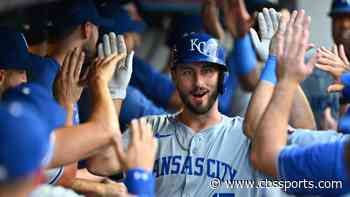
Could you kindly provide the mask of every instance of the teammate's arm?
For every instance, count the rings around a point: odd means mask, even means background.
[[[289,123],[292,127],[297,128],[299,128],[313,130],[317,129],[316,124],[315,118],[314,116],[310,105],[305,94],[300,85],[299,85],[294,97]]]
[[[259,77],[259,71],[257,67],[257,63],[256,58],[252,44],[248,32],[254,21],[247,11],[243,0],[229,0],[224,2],[224,14],[225,24],[229,32],[235,40],[234,45],[233,53],[227,58],[227,62],[230,67],[230,73],[236,72],[241,85],[244,90],[249,91],[254,90],[258,82]]]
[[[74,127],[69,127],[56,129],[55,134],[55,147],[53,157],[48,166],[48,168],[53,168],[62,165],[68,164],[88,157],[96,151],[111,144],[117,130],[116,115],[112,100],[108,88],[108,82],[112,77],[116,64],[125,57],[125,54],[117,55],[119,54],[113,54],[105,58],[96,60],[89,73],[89,88],[92,94],[92,113],[88,122]]]
[[[118,119],[120,113],[122,102],[126,95],[127,87],[131,77],[133,64],[133,58],[134,52],[132,51],[123,62],[115,72],[111,81],[109,84],[109,89],[111,93],[113,101],[115,112],[117,118],[114,120],[117,124],[117,128],[118,132],[115,132],[114,139],[120,139],[121,135],[119,126]],[[100,151],[95,155],[87,160],[87,169],[92,173],[97,175],[106,176],[111,175],[120,171],[121,170],[119,161],[118,160],[113,146],[109,146],[104,149]],[[124,39],[122,36],[115,37],[113,33],[108,36],[104,35],[104,43],[99,45],[99,57],[108,56],[109,51],[113,53],[115,50],[120,54],[126,54],[127,51]],[[108,43],[110,43],[110,51],[108,48]]]
[[[260,80],[256,88],[253,93],[249,103],[246,115],[244,121],[244,132],[246,136],[252,139],[263,114],[266,110],[267,106],[271,99],[277,80],[276,72],[277,58],[277,47],[278,37],[284,36],[282,30],[278,28],[279,19],[278,13],[273,9],[269,9],[264,8],[263,13],[258,14],[260,28],[262,31],[262,36],[269,45],[264,46],[264,42],[259,40],[254,30],[251,30],[254,45],[258,52],[259,56],[264,57],[265,51],[269,54],[263,70],[260,76]],[[315,123],[313,114],[302,89],[299,86],[294,99],[290,120],[289,122],[293,127],[309,129],[315,129]],[[303,118],[306,120],[299,120]],[[269,39],[273,39],[270,42]]]
[[[304,65],[304,56],[308,44],[309,32],[310,18],[306,16],[304,10],[298,12],[294,11],[287,25],[288,17],[282,14],[279,30],[285,36],[278,36],[277,47],[277,58],[278,66],[277,71],[279,78],[279,80],[275,88],[270,102],[267,107],[259,124],[256,132],[253,138],[251,153],[251,159],[254,167],[270,176],[276,176],[277,174],[276,160],[278,153],[287,143],[287,132],[282,132],[287,130],[289,118],[292,106],[293,99],[298,88],[299,82],[301,81],[312,72],[313,66],[311,61],[308,65]]]

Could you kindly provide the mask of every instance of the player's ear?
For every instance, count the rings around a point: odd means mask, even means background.
[[[93,24],[90,22],[85,22],[85,23],[81,25],[81,32],[83,39],[88,39],[94,35],[92,35],[93,33]]]

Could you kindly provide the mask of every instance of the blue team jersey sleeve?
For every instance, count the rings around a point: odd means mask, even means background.
[[[349,169],[346,169],[345,155],[344,151],[349,143],[349,136],[342,136],[336,140],[328,142],[319,143],[302,146],[298,145],[293,145],[287,146],[280,151],[277,159],[278,175],[281,180],[290,181],[301,181],[305,180],[314,182],[309,182],[302,184],[297,188],[286,188],[287,193],[300,194],[307,194],[333,196],[337,196],[349,192]],[[323,181],[341,181],[342,188],[335,189],[329,188],[320,188],[325,186]]]
[[[337,140],[343,136],[343,134],[337,133],[339,132],[328,130],[330,131],[319,131],[303,129],[297,129],[288,135],[288,144],[303,145],[313,144],[314,143],[329,142]]]
[[[175,86],[169,77],[161,73],[152,66],[148,64],[138,57],[135,56],[133,60],[133,72],[131,77],[130,84],[137,88],[157,105],[165,109],[168,107],[171,96],[175,93]]]
[[[166,112],[165,110],[157,106],[144,95],[139,90],[134,87],[129,85],[127,89],[127,92],[126,97],[123,101],[123,102],[120,113],[120,126],[123,131],[129,123],[130,123],[132,119],[135,119],[150,115],[154,115],[165,114]]]

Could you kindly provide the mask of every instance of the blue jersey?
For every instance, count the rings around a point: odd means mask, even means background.
[[[47,58],[42,58],[42,64],[37,66],[38,68],[34,70],[29,70],[28,77],[29,75],[29,81],[37,83],[43,86],[49,90],[49,92],[53,92],[53,86],[56,76],[59,71],[60,67],[60,65],[54,58],[46,57]]]
[[[328,196],[338,196],[350,192],[349,171],[348,166],[346,166],[344,150],[347,144],[349,144],[349,136],[345,136],[336,134],[333,136],[329,135],[328,141],[324,134],[321,139],[313,141],[314,143],[307,145],[293,145],[287,146],[280,151],[277,162],[279,179],[293,181],[300,181],[305,180],[314,182],[308,182],[300,187],[296,188],[287,188],[287,192],[300,195],[313,194]],[[320,181],[341,181],[342,188],[331,188],[325,189],[320,187],[324,187]]]
[[[123,101],[120,113],[119,122],[120,120],[120,128],[125,131],[126,126],[134,119],[149,115],[156,115],[165,114],[166,112],[165,110],[160,107],[156,106],[152,101],[147,98],[137,89],[130,85],[129,85],[127,89],[127,93],[125,98]]]

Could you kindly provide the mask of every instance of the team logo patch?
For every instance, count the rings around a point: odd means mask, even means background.
[[[217,56],[217,50],[219,47],[219,43],[214,39],[210,39],[205,42],[203,41],[199,41],[199,39],[195,38],[197,39],[192,39],[190,40],[191,44],[191,51],[196,51],[206,56],[216,58]]]

